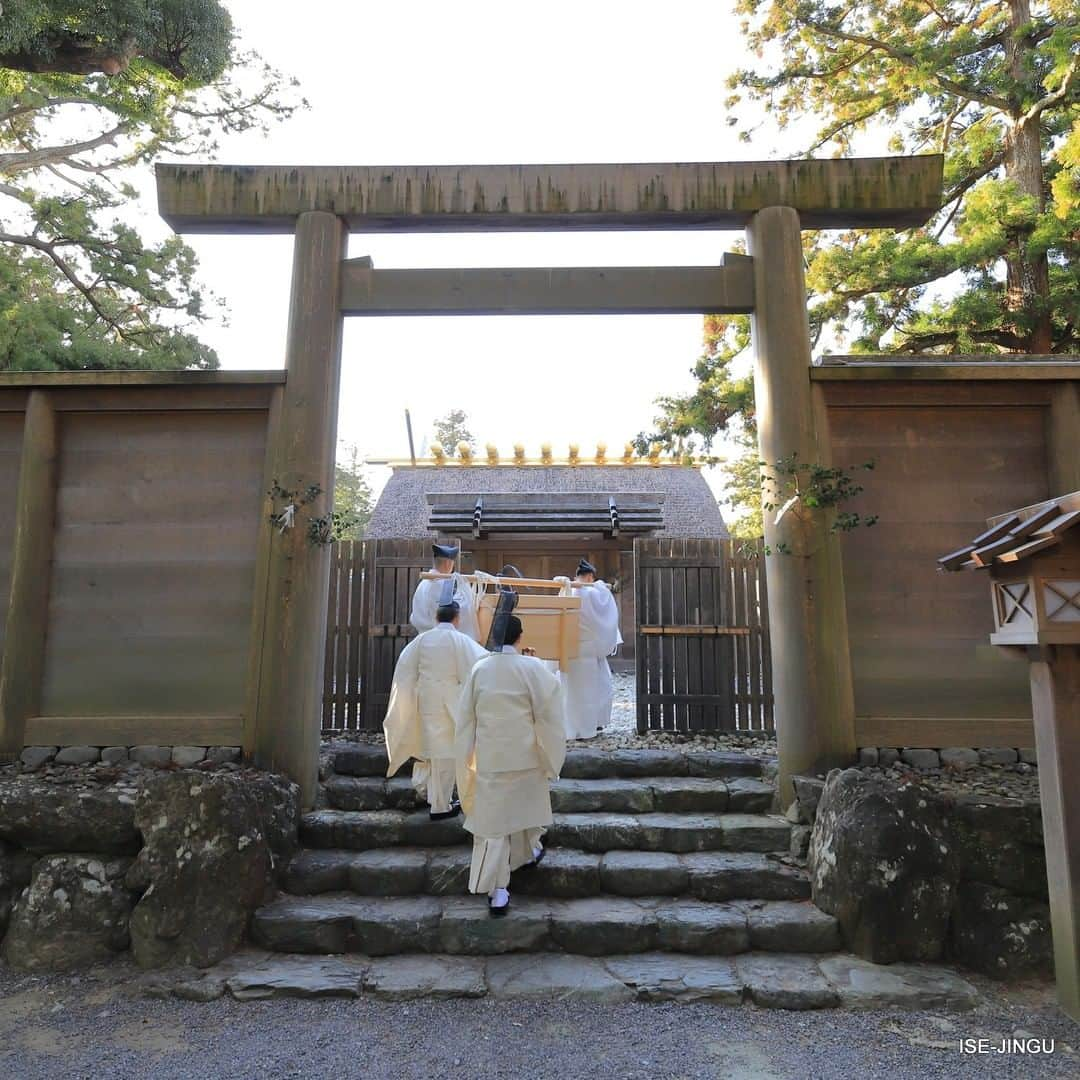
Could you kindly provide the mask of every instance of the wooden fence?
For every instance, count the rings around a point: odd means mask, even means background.
[[[759,544],[734,541],[638,539],[635,544],[638,657],[638,722],[640,730],[773,730],[773,702],[763,558]],[[385,716],[394,664],[413,632],[408,624],[411,596],[430,556],[428,541],[409,540],[347,541],[334,545],[330,572],[322,724],[325,730],[378,730]]]
[[[637,724],[639,732],[650,730],[773,730],[773,701],[763,553],[760,544],[727,541],[684,539],[640,539],[635,541]]]

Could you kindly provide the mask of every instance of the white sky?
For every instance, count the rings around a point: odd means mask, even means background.
[[[725,123],[725,79],[731,68],[749,61],[728,3],[672,0],[661,6],[636,0],[591,0],[565,7],[500,2],[360,4],[347,0],[307,0],[304,4],[235,0],[227,4],[246,43],[298,80],[312,107],[269,134],[229,138],[217,160],[245,164],[447,164],[729,160],[791,156],[797,149],[794,138],[763,137],[748,146]],[[587,452],[600,439],[613,450],[651,422],[655,396],[691,388],[690,368],[701,349],[701,318],[694,316],[600,317],[350,319],[345,331],[339,436],[366,456],[407,456],[403,411],[410,407],[418,442],[450,407],[464,407],[480,445],[492,440],[505,452],[518,440],[533,454],[546,439],[559,455],[574,440]],[[732,234],[716,232],[352,236],[351,255],[373,255],[376,267],[713,264],[731,244]],[[225,369],[282,367],[291,245],[289,237],[194,237],[205,283],[229,303],[230,324],[207,326],[202,337],[217,348]]]

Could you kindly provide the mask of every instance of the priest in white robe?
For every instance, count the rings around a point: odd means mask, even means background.
[[[505,916],[510,901],[509,886],[512,871],[541,862],[544,854],[540,838],[552,820],[550,782],[558,777],[566,752],[559,681],[538,659],[518,652],[523,627],[517,616],[507,615],[502,635],[502,648],[475,665],[461,693],[456,712],[457,787],[466,816],[465,827],[474,837],[468,890],[488,895],[491,916]]]
[[[451,818],[460,812],[460,804],[452,799],[456,779],[454,710],[463,685],[477,661],[488,655],[484,648],[459,630],[460,612],[457,603],[452,602],[437,609],[435,626],[412,640],[402,652],[395,669],[384,729],[389,760],[388,776],[393,776],[409,758],[414,758],[412,781],[418,795],[429,803],[431,819]]]
[[[433,572],[454,576],[446,579],[421,579],[414,593],[410,618],[411,625],[420,633],[432,629],[436,622],[437,607],[452,600],[460,606],[460,631],[476,641],[481,638],[474,595],[469,585],[454,569],[459,549],[451,545],[433,544]]]
[[[571,594],[582,599],[579,620],[580,634],[577,658],[569,661],[564,675],[566,700],[566,734],[569,739],[587,739],[595,737],[610,720],[613,700],[613,681],[607,657],[614,653],[623,640],[620,632],[618,607],[609,586],[597,577],[597,570],[587,559],[581,559],[575,578],[575,584],[589,583],[583,587],[573,588]]]

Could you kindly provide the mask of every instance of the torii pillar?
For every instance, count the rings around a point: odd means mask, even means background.
[[[775,511],[764,513],[765,542],[772,551],[767,564],[769,623],[773,661],[774,712],[779,754],[778,790],[784,807],[792,801],[792,776],[851,764],[855,753],[855,710],[840,543],[825,513],[785,514],[778,525]],[[790,206],[769,206],[754,215],[746,230],[748,250],[754,264],[755,300],[752,322],[755,398],[760,458],[773,473],[777,462],[794,456],[799,463],[829,466],[831,453],[826,411],[820,388],[810,384],[811,353],[799,212]]]

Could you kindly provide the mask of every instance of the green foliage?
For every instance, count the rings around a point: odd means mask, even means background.
[[[372,489],[356,446],[350,446],[344,461],[338,460],[335,470],[333,521],[334,538],[341,540],[354,540],[362,538],[370,521],[374,505]]]
[[[475,440],[467,426],[468,418],[466,412],[460,409],[450,409],[445,416],[435,421],[434,426],[434,437],[442,446],[447,456],[452,457],[457,454],[458,443],[465,442],[471,449],[475,450]]]
[[[6,0],[0,26],[0,274],[5,287],[0,302],[0,369],[112,367],[215,367],[216,355],[194,337],[196,328],[215,308],[197,284],[193,251],[175,236],[158,243],[146,242],[130,223],[129,207],[137,195],[133,172],[161,154],[211,156],[221,135],[266,128],[298,108],[290,81],[235,46],[229,16],[220,4],[204,0],[57,2]]]
[[[857,351],[972,351],[1068,352],[1080,349],[1080,218],[1067,196],[1075,187],[1075,146],[1064,138],[1080,117],[1080,18],[1075,0],[1050,0],[1030,10],[1028,0],[868,0],[838,7],[826,0],[738,0],[747,40],[758,56],[778,59],[761,70],[742,70],[732,77],[728,105],[734,112],[745,97],[765,105],[781,127],[809,115],[820,125],[806,152],[856,153],[861,135],[889,130],[893,153],[945,153],[945,201],[941,212],[926,227],[903,232],[853,231],[839,237],[808,236],[808,284],[816,299],[810,316],[816,340],[825,330]]]
[[[942,210],[926,227],[904,231],[854,230],[842,234],[804,233],[812,341],[863,352],[1063,352],[1080,351],[1080,11],[1075,0],[1048,0],[1031,11],[1027,0],[863,0],[839,6],[827,0],[737,0],[746,39],[761,65],[732,77],[728,124],[738,127],[740,105],[748,99],[766,107],[768,118],[782,129],[809,118],[819,125],[804,151],[857,154],[865,137],[889,132],[892,153],[944,153],[945,192]],[[735,525],[741,536],[760,528],[761,497],[750,380],[731,376],[731,362],[748,344],[748,319],[708,317],[705,326],[705,352],[693,370],[699,385],[691,395],[661,398],[655,432],[638,435],[639,448],[657,441],[668,449],[701,437],[706,450],[721,436],[741,451],[729,468],[726,500],[748,512]]]
[[[872,527],[878,520],[877,515],[861,515],[857,512],[842,508],[865,489],[854,478],[856,471],[871,471],[874,467],[872,460],[856,468],[828,467],[817,463],[800,461],[794,454],[774,463],[759,462],[763,500],[761,504],[764,512],[776,514],[776,521],[789,512],[797,516],[820,512],[828,514],[829,531],[835,533],[852,531],[860,527]],[[782,541],[776,544],[776,553],[793,554],[790,545]],[[771,554],[773,550],[766,546],[766,554]]]
[[[127,68],[135,57],[143,58],[179,79],[206,83],[221,76],[230,63],[232,43],[232,19],[221,3],[211,0],[6,0],[0,24],[0,66],[32,72],[101,73],[113,75]]]

